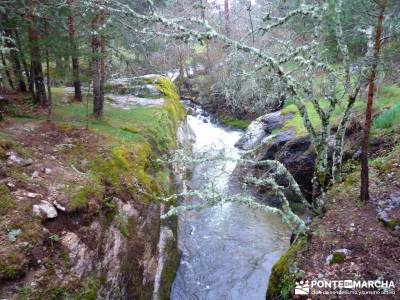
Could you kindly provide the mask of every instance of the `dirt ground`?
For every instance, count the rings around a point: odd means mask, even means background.
[[[359,198],[359,171],[357,170],[347,176],[343,183],[333,188],[328,194],[327,213],[321,220],[313,223],[312,228],[313,233],[305,250],[298,255],[298,267],[304,274],[304,279],[309,280],[390,280],[394,281],[395,287],[395,295],[363,295],[313,296],[312,299],[400,299],[400,227],[398,222],[400,214],[400,161],[399,151],[395,151],[371,166],[371,198],[369,203],[360,203]],[[338,249],[345,249],[349,250],[343,262],[331,264],[325,262],[328,256]],[[391,222],[387,223],[380,221],[380,208],[389,206],[388,199],[397,202],[391,204],[388,213]]]

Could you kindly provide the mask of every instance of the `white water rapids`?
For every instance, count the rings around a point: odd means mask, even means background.
[[[269,275],[272,267],[289,245],[288,237],[289,233],[278,217],[259,212],[242,205],[234,204],[225,205],[186,213],[179,217],[178,244],[182,254],[179,268],[171,292],[171,298],[175,300],[206,299],[215,300],[230,299],[250,300],[265,299]],[[210,122],[209,117],[204,117],[201,108],[195,106],[195,116],[188,115],[188,123],[196,135],[196,140],[193,146],[193,153],[199,153],[211,147],[219,149],[223,148],[232,157],[240,157],[241,153],[234,145],[241,135],[241,131],[230,130]],[[211,163],[201,163],[194,168],[190,184],[193,189],[199,188],[203,185],[211,182],[223,192],[228,193],[239,190],[231,175],[235,167],[235,163],[230,161],[221,164]],[[203,201],[200,199],[186,199],[187,203]]]

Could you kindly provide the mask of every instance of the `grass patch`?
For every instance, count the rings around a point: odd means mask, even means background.
[[[4,215],[6,214],[11,210],[15,208],[16,208],[16,202],[12,198],[9,190],[5,184],[1,183],[0,184],[0,215]]]
[[[186,111],[179,101],[180,98],[176,87],[168,78],[162,77],[146,79],[146,83],[155,85],[158,90],[165,95],[164,105],[159,107],[134,107],[130,109],[119,109],[106,104],[104,115],[101,119],[87,118],[87,109],[85,102],[61,103],[60,99],[65,98],[62,93],[55,97],[54,120],[67,130],[72,126],[85,127],[87,121],[90,130],[103,134],[110,149],[99,154],[89,165],[89,172],[95,181],[110,187],[117,193],[127,192],[136,198],[147,200],[152,199],[166,187],[167,181],[164,174],[157,174],[164,171],[155,160],[159,153],[164,153],[176,147],[175,136],[177,127],[180,121],[186,117]],[[85,187],[72,198],[71,204],[75,209],[83,208],[88,204],[88,198],[96,195],[90,187]],[[88,112],[92,112],[92,106],[90,102]],[[156,179],[162,179],[159,184]]]
[[[79,300],[96,300],[99,287],[98,279],[97,281],[92,275],[91,277],[87,277],[83,282],[81,287],[77,292],[74,298],[74,299]]]
[[[157,150],[162,152],[174,146],[175,132],[179,120],[183,120],[185,116],[185,111],[183,107],[179,102],[179,94],[174,84],[167,78],[161,77],[154,82],[155,86],[165,95],[165,103],[163,107],[135,107],[129,110],[116,108],[109,105],[105,105],[105,110],[104,117],[98,120],[89,116],[88,125],[91,130],[104,134],[113,139],[126,142],[139,143],[148,142]],[[85,128],[87,120],[87,110],[86,103],[75,102],[66,104],[60,103],[63,96],[59,90],[59,96],[55,97],[54,106],[54,119],[59,122]],[[92,103],[90,102],[88,108],[89,115],[92,111]]]
[[[373,121],[373,127],[379,129],[387,129],[400,126],[400,102],[390,108],[384,111]]]
[[[378,112],[384,111],[374,122],[374,128],[389,128],[393,126],[398,126],[400,123],[400,87],[388,86],[386,87],[382,87],[381,93],[376,98],[374,102],[374,112]],[[289,101],[282,110],[282,114],[292,114],[293,118],[285,122],[282,130],[293,129],[298,137],[302,137],[309,134],[304,126],[303,119],[298,111],[297,107],[294,103]],[[305,104],[310,120],[314,127],[318,129],[321,125],[320,119],[312,103],[308,101]],[[336,108],[332,116],[333,124],[338,124],[346,107],[347,99],[344,99]],[[366,103],[365,99],[358,99],[354,105],[354,110],[358,112],[364,112],[366,107]],[[326,110],[330,104],[325,100],[320,100],[321,107]]]
[[[22,276],[25,271],[25,263],[23,254],[19,253],[20,252],[12,251],[14,252],[10,252],[6,255],[2,255],[0,258],[0,279],[9,280],[13,280]]]
[[[90,199],[94,198],[98,200],[97,202],[100,202],[103,197],[103,190],[101,186],[92,182],[92,183],[89,184],[80,188],[72,197],[69,202],[69,208],[73,211],[81,210],[86,208],[90,200]]]
[[[252,121],[250,120],[237,119],[237,118],[230,116],[225,116],[219,119],[221,124],[222,124],[229,127],[244,130],[246,130],[249,125]]]

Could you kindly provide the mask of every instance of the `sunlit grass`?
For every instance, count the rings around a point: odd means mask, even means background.
[[[54,121],[78,127],[84,128],[88,125],[89,129],[107,135],[108,137],[134,143],[147,141],[157,149],[164,150],[171,146],[174,142],[172,132],[174,117],[171,111],[180,109],[171,104],[171,95],[167,95],[168,99],[166,103],[165,107],[134,107],[127,109],[116,108],[106,104],[103,117],[99,119],[95,119],[92,115],[93,104],[90,98],[88,104],[86,99],[82,102],[77,102],[67,103],[63,102],[67,97],[64,90],[60,89],[54,89]]]
[[[382,87],[382,89],[374,100],[374,109],[375,113],[381,113],[374,122],[374,127],[379,128],[389,128],[393,126],[398,126],[400,122],[400,88],[393,86]],[[298,137],[305,136],[309,133],[304,126],[303,119],[298,111],[297,107],[293,102],[289,102],[282,110],[282,114],[292,114],[293,118],[287,121],[284,126],[284,130],[293,129]],[[317,130],[321,125],[320,119],[311,102],[307,101],[305,104],[311,122]],[[336,108],[332,116],[333,124],[337,124],[341,118],[345,109],[347,103],[347,99],[344,99]],[[365,111],[366,107],[366,98],[359,98],[354,105],[354,110],[361,113]],[[320,105],[326,110],[329,104],[326,100],[320,100]]]
[[[399,127],[400,123],[400,102],[390,108],[384,111],[374,120],[373,125],[376,128],[382,128],[386,129],[395,127]]]

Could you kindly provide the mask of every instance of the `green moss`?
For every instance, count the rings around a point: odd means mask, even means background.
[[[347,191],[355,186],[357,186],[360,180],[360,174],[358,170],[356,171],[346,175],[344,179],[343,186],[345,189]]]
[[[293,244],[285,254],[281,256],[277,263],[273,266],[271,274],[268,285],[268,292],[267,290],[268,299],[276,299],[283,296],[283,294],[286,294],[288,285],[290,286],[289,281],[295,282],[296,278],[291,274],[291,267],[295,266],[296,257],[297,253],[305,247],[306,243],[306,238],[300,238],[297,242]]]
[[[166,245],[165,250],[167,260],[163,271],[161,276],[160,293],[159,292],[160,299],[166,299],[164,300],[170,299],[170,292],[172,284],[176,276],[176,272],[179,266],[180,256],[178,251],[177,244],[175,239],[168,241]]]
[[[308,135],[308,132],[304,125],[303,119],[300,114],[295,104],[290,104],[284,107],[282,111],[282,115],[292,114],[293,118],[287,120],[283,126],[282,130],[286,130],[293,129],[298,137],[303,137]],[[320,121],[318,115],[313,106],[311,102],[307,102],[306,107],[310,120],[314,127],[320,127]]]
[[[153,191],[154,183],[152,177],[147,171],[150,163],[150,156],[152,155],[152,151],[149,145],[144,143],[131,145],[133,149],[129,149],[124,145],[120,145],[119,147],[115,147],[108,153],[105,156],[99,157],[95,160],[91,166],[92,173],[97,175],[100,181],[104,182],[108,185],[113,187],[116,192],[122,192],[123,188],[125,188],[129,190],[133,188],[133,192],[137,193],[137,188],[142,187],[148,192]]]
[[[124,237],[127,238],[129,237],[129,223],[128,221],[123,215],[119,214],[116,217],[116,225],[119,230]]]
[[[400,220],[396,219],[398,220],[394,219],[396,220],[391,220],[385,223],[385,226],[389,228],[390,229],[394,230],[396,226],[400,226]]]
[[[90,199],[95,198],[99,202],[100,202],[103,196],[103,191],[101,186],[97,184],[93,183],[87,185],[80,188],[79,191],[74,194],[71,198],[69,202],[69,208],[73,211],[84,209],[86,208],[88,204]]]
[[[6,214],[11,210],[15,208],[16,208],[16,202],[12,198],[9,190],[5,184],[1,183],[0,184],[0,215],[4,215]]]
[[[346,257],[347,256],[343,253],[339,252],[334,252],[332,255],[332,260],[331,258],[330,265],[331,265],[339,263],[343,263],[345,261]]]
[[[5,147],[1,144],[1,139],[0,142],[0,159],[6,159],[7,157],[6,153],[7,151]]]
[[[183,120],[186,116],[186,112],[182,104],[179,102],[180,98],[179,92],[177,88],[173,82],[169,78],[165,77],[161,77],[156,80],[155,84],[157,88],[165,97],[165,102],[164,107],[169,114],[175,126],[177,125],[178,121]]]
[[[281,298],[285,300],[290,299],[290,296],[292,292],[295,287],[295,282],[291,276],[284,276],[280,285],[281,291],[280,289],[280,294]]]
[[[235,128],[237,129],[246,130],[249,125],[251,122],[251,120],[236,119],[235,117],[225,116],[221,118],[220,119],[221,124],[225,125],[229,127]]]

